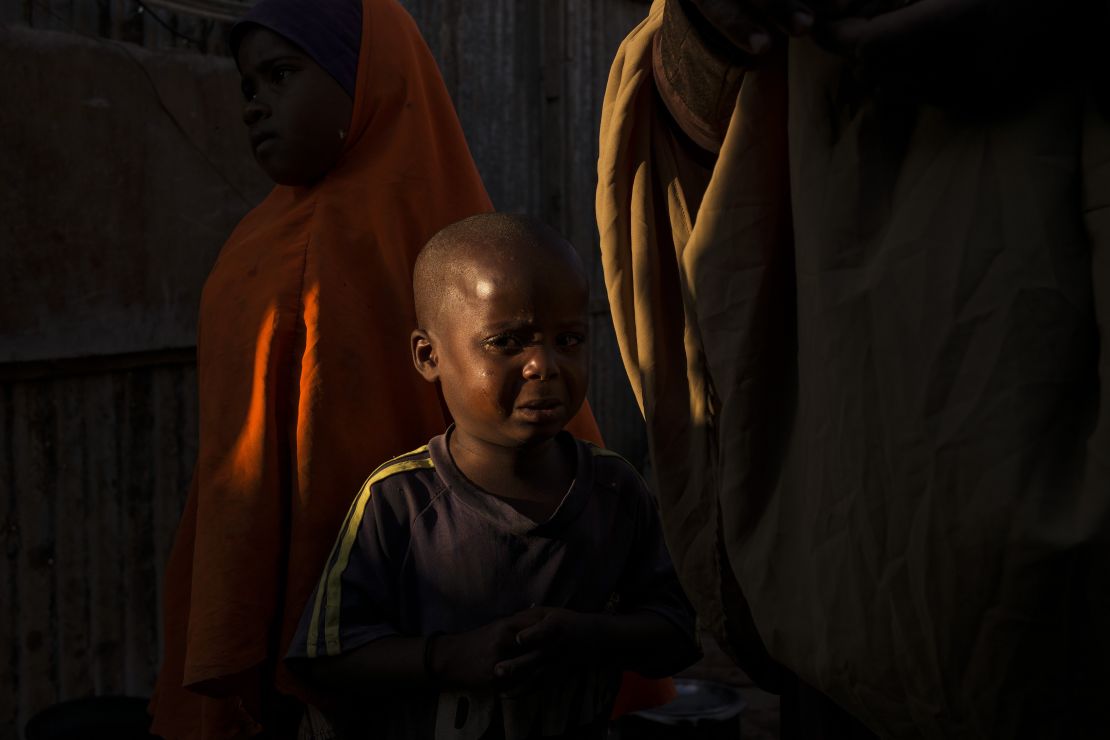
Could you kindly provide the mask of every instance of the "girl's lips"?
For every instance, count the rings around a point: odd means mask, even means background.
[[[273,141],[276,140],[276,135],[269,133],[262,133],[251,137],[251,142],[253,150],[257,152],[264,146]]]

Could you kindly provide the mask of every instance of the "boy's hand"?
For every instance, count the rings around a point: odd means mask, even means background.
[[[483,687],[499,681],[503,678],[495,672],[495,667],[521,654],[522,648],[517,640],[517,635],[539,621],[543,615],[533,608],[490,623],[469,632],[439,635],[433,642],[431,660],[433,672],[436,680],[446,685],[460,687]]]
[[[550,667],[603,662],[650,677],[669,676],[693,663],[701,654],[692,632],[688,634],[664,616],[651,611],[639,611],[608,614],[583,613],[559,608],[533,608],[517,615],[530,623],[513,638],[519,649],[516,655],[500,662],[494,668],[495,676],[502,685],[513,686],[531,682]]]
[[[496,664],[494,668],[495,676],[501,681],[517,683],[531,679],[546,665],[554,662],[573,663],[596,655],[599,639],[599,615],[581,613],[566,609],[541,607],[530,609],[517,615],[528,620],[531,624],[514,635],[519,654]]]

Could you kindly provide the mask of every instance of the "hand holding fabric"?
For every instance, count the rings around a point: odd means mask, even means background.
[[[828,16],[831,20],[820,25],[819,37],[825,46],[840,53],[864,60],[887,56],[896,53],[907,55],[923,51],[925,47],[954,34],[987,32],[991,20],[999,11],[1008,9],[1010,4],[995,0],[904,0],[884,9],[876,8],[874,3],[855,3],[833,2]]]
[[[689,0],[690,5],[723,37],[746,54],[758,57],[774,49],[776,36],[805,34],[814,23],[814,15],[808,4],[795,0]]]
[[[1006,109],[1025,99],[1027,91],[1066,70],[1079,70],[1087,64],[1078,55],[1091,44],[1085,39],[1099,24],[1099,5],[1078,3],[1035,3],[1030,0],[897,0],[898,6],[874,12],[857,10],[827,16],[814,25],[813,36],[827,50],[855,61],[864,78],[908,99],[989,112]]]

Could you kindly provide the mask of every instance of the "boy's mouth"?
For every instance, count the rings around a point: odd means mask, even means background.
[[[529,410],[542,411],[554,409],[562,405],[561,400],[554,398],[536,399],[524,402],[518,405],[518,408]]]
[[[557,420],[561,417],[563,404],[559,399],[533,399],[517,405],[517,413],[524,419],[534,423],[549,423]]]

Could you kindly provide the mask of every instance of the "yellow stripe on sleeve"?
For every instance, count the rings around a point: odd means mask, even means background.
[[[331,564],[336,557],[343,539],[343,533],[347,531],[350,522],[356,511],[359,502],[369,497],[372,475],[362,486],[348,510],[326,562],[315,592],[313,610],[306,638],[306,655],[311,658],[317,657],[319,623],[328,576],[331,568]]]
[[[316,586],[316,595],[312,607],[312,618],[309,622],[309,634],[305,639],[305,654],[313,659],[320,652],[316,650],[316,636],[320,631],[320,618],[324,602],[324,591],[332,570],[331,562],[339,552],[345,538],[345,533],[351,526],[351,521],[357,513],[357,520],[362,521],[362,514],[370,497],[370,486],[393,474],[382,475],[396,464],[396,460],[427,452],[427,444],[402,455],[398,455],[377,466],[359,490],[345,516],[340,531],[330,552],[324,562],[324,569]],[[355,531],[360,528],[355,524]],[[347,551],[350,555],[350,547]]]
[[[342,572],[345,567],[366,505],[371,495],[371,487],[378,482],[394,474],[413,469],[434,467],[430,459],[396,462],[401,459],[428,451],[426,446],[417,449],[394,458],[379,466],[363,484],[349,509],[333,547],[330,552],[316,589],[312,615],[306,639],[306,655],[311,658],[318,657],[317,647],[320,619],[323,608],[325,589],[327,589],[329,611],[325,624],[330,625],[334,618],[336,638],[336,652],[338,652],[338,602],[333,602],[332,575],[338,563],[330,565],[339,553],[342,565],[334,577],[336,599]],[[333,654],[330,641],[326,645],[327,654]]]

